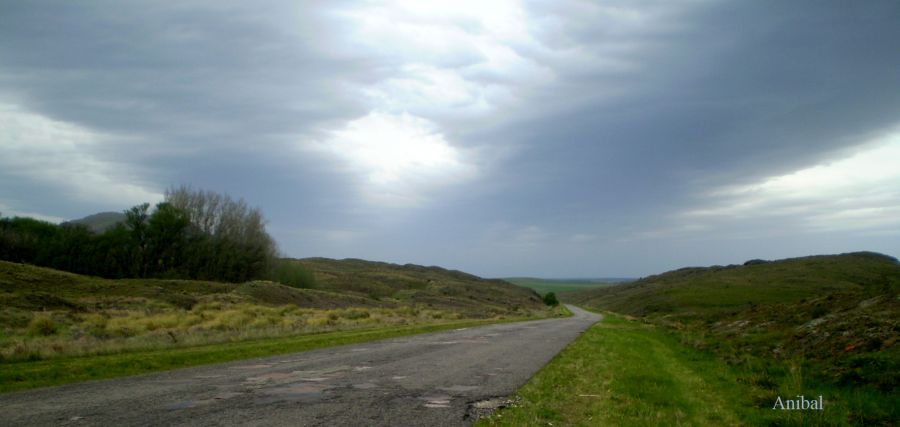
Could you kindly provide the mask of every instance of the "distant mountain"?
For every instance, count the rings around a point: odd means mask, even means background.
[[[96,233],[101,233],[115,226],[116,224],[124,222],[126,216],[120,212],[102,212],[96,214],[90,215],[83,218],[69,221],[66,223],[75,224],[81,224],[87,226],[92,231]]]

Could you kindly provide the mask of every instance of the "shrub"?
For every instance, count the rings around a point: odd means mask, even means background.
[[[555,306],[559,305],[559,302],[554,292],[549,292],[543,297],[543,301],[546,305],[551,306]]]

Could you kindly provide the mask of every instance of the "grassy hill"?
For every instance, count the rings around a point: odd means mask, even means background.
[[[511,311],[543,309],[540,296],[530,289],[523,288],[502,280],[481,278],[467,273],[433,266],[428,267],[410,264],[401,265],[355,259],[338,260],[323,258],[309,258],[289,261],[300,265],[305,269],[313,273],[317,289],[355,295],[379,302],[393,304],[411,304],[438,308],[460,312],[472,317],[481,317],[507,313]]]
[[[773,261],[752,260],[742,265],[684,268],[616,286],[563,295],[565,301],[596,309],[620,313],[671,333],[684,345],[717,355],[726,364],[746,371],[739,379],[752,390],[749,404],[763,407],[784,393],[811,394],[813,390],[830,395],[851,424],[879,423],[899,416],[900,394],[900,263],[893,257],[867,252],[805,257]]]
[[[656,314],[687,318],[694,316],[701,318],[715,317],[763,304],[793,303],[837,292],[844,292],[860,297],[895,291],[900,283],[900,266],[895,259],[881,254],[862,252],[841,255],[804,257],[774,261],[753,260],[741,265],[684,268],[648,277],[630,283],[569,295],[571,301],[614,311],[639,316]]]
[[[682,329],[690,328],[723,338],[760,353],[770,352],[783,358],[797,356],[813,359],[841,358],[860,352],[896,351],[895,343],[900,331],[900,263],[895,259],[881,254],[862,252],[839,255],[803,257],[770,262],[752,261],[740,266],[685,268],[649,277],[627,284],[566,295],[568,301],[590,307],[636,316]]]
[[[510,399],[515,403],[475,425],[780,425],[803,426],[860,425],[895,425],[900,418],[900,264],[892,257],[866,252],[827,256],[817,256],[771,261],[752,260],[742,265],[685,268],[649,277],[634,282],[561,295],[563,300],[606,312],[605,319],[590,328],[549,363]],[[777,398],[794,399],[801,395],[811,399],[822,396],[825,410],[772,410]]]
[[[539,316],[549,315],[535,292],[501,281],[483,279],[456,271],[410,265],[402,266],[358,260],[311,259],[290,261],[301,264],[315,276],[318,289],[299,289],[268,281],[253,281],[239,284],[182,280],[138,279],[110,280],[73,274],[51,269],[0,261],[0,361],[36,360],[67,356],[174,347],[368,327],[440,322],[449,320]]]

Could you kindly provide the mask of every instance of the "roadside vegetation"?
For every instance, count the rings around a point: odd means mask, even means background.
[[[104,279],[0,260],[0,390],[11,390],[93,378],[101,378],[292,351],[466,325],[564,315],[562,311],[546,307],[536,293],[504,282],[487,280],[434,267],[402,266],[356,260],[342,261],[319,259],[309,260],[280,260],[288,266],[296,266],[323,284],[317,289],[298,288],[261,280],[238,283],[186,280],[142,279]]]
[[[511,317],[502,319],[460,320],[445,320],[420,324],[386,327],[380,326],[363,329],[338,331],[261,339],[257,338],[222,343],[116,352],[85,357],[59,357],[43,360],[0,362],[0,393],[91,380],[104,379],[200,365],[297,352],[409,335],[527,319]]]
[[[875,253],[857,253],[832,256],[820,256],[774,261],[752,260],[741,266],[680,269],[627,284],[575,294],[564,294],[562,300],[600,310],[612,310],[621,314],[610,314],[567,348],[519,392],[517,407],[501,411],[482,423],[490,425],[892,425],[900,418],[900,353],[897,344],[900,322],[900,266],[895,259]],[[809,398],[823,395],[824,411],[772,411],[776,398],[792,399],[799,395]]]
[[[549,426],[600,425],[633,426],[660,425],[739,425],[748,415],[741,413],[746,407],[741,404],[742,389],[733,387],[734,376],[726,367],[704,353],[679,345],[676,340],[657,328],[607,313],[602,322],[596,324],[558,355],[511,398],[512,406],[501,410],[478,422],[479,426]]]

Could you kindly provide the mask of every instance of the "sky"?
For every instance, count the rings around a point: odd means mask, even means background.
[[[0,213],[58,222],[163,199],[165,189],[182,184],[239,197],[262,210],[283,255],[293,257],[323,256],[442,266],[490,277],[640,277],[676,268],[865,250],[900,256],[900,3],[893,1],[446,1],[298,1],[69,2],[0,0]]]

